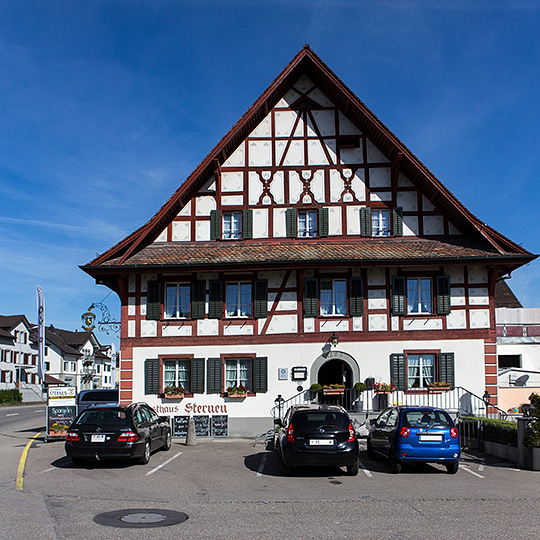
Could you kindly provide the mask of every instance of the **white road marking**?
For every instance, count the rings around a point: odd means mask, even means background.
[[[34,474],[36,475],[45,474],[43,473],[49,472],[57,469],[54,467],[52,467],[50,468],[40,472]]]
[[[368,470],[363,463],[360,460],[358,461],[359,465],[366,476],[371,477],[373,476],[371,472],[371,471]]]
[[[469,468],[463,465],[460,465],[459,468],[477,477],[481,478],[485,478],[485,477],[473,471]]]
[[[175,459],[183,453],[181,452],[178,453],[166,461],[153,469],[147,473],[146,472],[146,476],[148,476],[156,472],[163,467]]]
[[[260,466],[257,472],[257,476],[259,477],[262,476],[263,471],[266,463],[268,454],[264,454],[262,458]]]
[[[481,472],[483,472],[485,467],[483,466],[485,465],[479,465],[478,471]]]
[[[16,416],[20,414],[18,413],[10,413],[5,415],[8,417],[12,416]]]

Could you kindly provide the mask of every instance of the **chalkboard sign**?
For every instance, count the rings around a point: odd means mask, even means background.
[[[196,436],[201,437],[210,437],[210,416],[193,416],[195,427]]]
[[[67,430],[77,415],[76,410],[76,406],[47,406],[47,432],[46,439],[56,439],[65,438]]]
[[[187,437],[188,423],[189,416],[174,416],[173,421],[173,428],[172,437]]]
[[[216,416],[212,416],[212,437],[228,437],[228,415],[218,415]]]

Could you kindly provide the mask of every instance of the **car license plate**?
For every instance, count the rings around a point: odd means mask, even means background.
[[[422,434],[424,435],[419,435],[419,440],[422,442],[430,441],[433,442],[441,442],[443,438],[442,435],[430,434]]]
[[[312,446],[333,446],[335,442],[331,439],[312,439],[310,440],[309,441],[309,445]]]
[[[105,442],[105,435],[103,434],[95,434],[91,436],[91,442],[94,443],[98,443]]]

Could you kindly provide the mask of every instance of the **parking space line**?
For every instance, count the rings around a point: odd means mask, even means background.
[[[268,454],[264,454],[261,460],[261,463],[259,468],[257,472],[257,476],[259,477],[262,476],[263,471],[266,463]]]
[[[459,468],[477,477],[481,478],[485,478],[485,477],[473,471],[469,468],[463,465],[459,465]]]
[[[367,469],[363,463],[359,460],[358,463],[365,475],[369,477],[373,477],[373,474]]]
[[[148,476],[156,472],[163,467],[174,460],[175,459],[183,453],[181,452],[180,452],[175,455],[167,460],[163,463],[159,465],[150,471],[146,473],[146,476]]]

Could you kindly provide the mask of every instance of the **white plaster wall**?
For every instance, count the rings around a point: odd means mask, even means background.
[[[347,235],[358,235],[361,233],[360,222],[360,209],[363,207],[350,205],[346,207],[347,225]]]
[[[391,188],[391,172],[390,168],[369,168],[369,184],[372,189],[387,188]]]
[[[243,142],[222,165],[222,169],[228,167],[240,167],[245,165],[245,146]]]
[[[196,221],[196,241],[210,241],[210,221]]]
[[[337,235],[342,236],[342,214],[341,207],[330,207],[328,212],[329,218],[329,236]]]
[[[270,141],[260,140],[262,141],[249,141],[249,165],[254,166],[271,166],[271,145]]]
[[[191,241],[191,222],[172,222],[172,241]]]
[[[442,235],[444,232],[444,222],[442,216],[424,216],[423,220],[424,234],[427,235]]]
[[[269,234],[268,209],[253,209],[253,224],[252,226],[253,238],[268,238]]]
[[[339,123],[339,133],[342,135],[361,135],[361,131],[341,112],[338,113]]]
[[[368,140],[366,145],[367,149],[367,155],[369,163],[379,163],[390,162],[384,155],[372,142]]]
[[[222,192],[236,192],[243,191],[243,171],[237,171],[229,172],[223,171],[221,177],[221,188]]]
[[[273,227],[273,237],[278,238],[286,237],[286,209],[282,208],[276,208],[272,211],[274,212]]]

